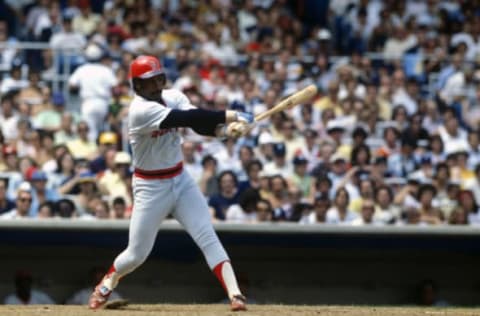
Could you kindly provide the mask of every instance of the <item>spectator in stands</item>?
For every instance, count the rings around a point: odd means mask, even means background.
[[[113,132],[105,131],[100,133],[98,140],[98,149],[97,147],[98,156],[93,159],[90,164],[89,168],[93,173],[97,174],[105,171],[108,169],[114,169],[114,159],[119,143],[118,135]]]
[[[228,170],[221,173],[218,178],[219,193],[214,195],[210,197],[208,204],[212,210],[213,218],[216,220],[225,220],[226,212],[229,207],[234,204],[238,203],[239,199],[238,183],[236,175],[231,171]]]
[[[38,213],[40,205],[46,202],[56,202],[60,197],[57,191],[46,187],[47,182],[48,178],[46,173],[42,171],[37,169],[33,169],[28,179],[32,186],[32,190],[31,194],[32,196],[32,200],[29,215],[31,217],[36,217]]]
[[[0,48],[0,72],[8,72],[10,69],[13,61],[18,52],[14,44],[17,43],[17,39],[13,36],[9,36],[9,32],[8,25],[6,21],[0,20],[0,41],[9,45],[5,47]]]
[[[16,110],[17,107],[15,99],[15,93],[11,92],[9,93],[2,93],[1,100],[1,108],[0,119],[2,135],[3,135],[6,141],[11,142],[15,140],[18,136],[18,132],[16,128],[18,122],[19,116]]]
[[[433,165],[436,165],[444,161],[446,157],[444,151],[444,147],[443,142],[441,138],[438,134],[434,135],[431,135],[429,143],[430,150],[429,154],[431,158]]]
[[[55,50],[71,50],[75,52],[81,51],[87,44],[87,40],[84,34],[78,31],[73,29],[72,22],[74,18],[73,14],[69,12],[64,12],[62,19],[62,29],[51,36],[49,43],[50,47]],[[67,58],[63,58],[63,62],[70,62]]]
[[[4,300],[4,304],[9,305],[34,305],[38,304],[47,305],[56,304],[49,295],[44,292],[37,289],[32,289],[33,282],[33,278],[31,272],[27,270],[17,270],[15,274],[14,283],[15,281],[15,293],[9,294]]]
[[[265,199],[260,198],[257,202],[255,210],[257,216],[256,218],[256,222],[269,222],[272,220],[273,216],[273,209],[269,201]]]
[[[56,132],[60,129],[62,120],[62,116],[64,112],[65,103],[65,99],[62,92],[55,92],[51,98],[51,102],[48,102],[44,108],[34,116],[33,120],[33,124],[36,128],[52,132]]]
[[[273,220],[280,221],[287,220],[287,210],[290,205],[288,197],[288,184],[286,180],[282,176],[277,174],[269,178],[269,190],[268,199],[271,204],[274,211]]]
[[[238,199],[238,204],[234,204],[228,207],[225,217],[227,222],[244,223],[251,223],[256,221],[257,219],[256,209],[258,201],[261,199],[260,195],[258,191],[254,189],[248,189],[241,193]]]
[[[347,208],[349,204],[349,193],[344,187],[339,187],[336,192],[332,207],[328,209],[326,216],[326,223],[331,224],[349,224],[356,219],[358,215]]]
[[[336,115],[341,115],[343,112],[338,98],[339,90],[339,84],[336,80],[332,80],[328,85],[327,95],[321,98],[321,99],[314,103],[314,106],[321,111],[323,111],[327,109],[332,109]]]
[[[284,143],[275,143],[273,146],[273,150],[274,158],[272,162],[266,163],[263,170],[266,174],[271,175],[280,175],[284,178],[288,178],[291,173],[291,167],[286,158],[286,147]]]
[[[103,200],[100,200],[99,202],[94,205],[94,209],[93,210],[95,218],[96,219],[109,219],[110,217],[110,208],[108,202]]]
[[[20,105],[26,104],[29,117],[37,114],[39,110],[43,108],[44,98],[47,97],[47,103],[50,96],[50,89],[43,86],[43,82],[40,81],[40,74],[35,70],[31,69],[28,73],[28,86],[20,88],[17,100]]]
[[[45,201],[39,205],[37,216],[37,218],[44,219],[48,218],[52,218],[55,213],[55,208],[54,210],[55,204],[56,203],[49,201]]]
[[[376,184],[371,178],[369,173],[364,171],[360,171],[360,174],[357,170],[356,174],[357,176],[353,178],[358,178],[358,180],[355,180],[356,187],[355,193],[356,191],[356,197],[351,199],[348,207],[351,211],[355,212],[360,213],[362,205],[364,200],[373,200],[375,197],[375,190]]]
[[[250,161],[249,161],[246,166],[246,171],[247,179],[244,181],[240,182],[239,186],[239,190],[242,192],[247,189],[251,188],[259,190],[261,185],[260,182],[260,172],[262,171],[263,167],[262,163],[259,160],[255,159]]]
[[[66,144],[69,142],[77,140],[77,136],[73,129],[74,123],[74,119],[72,114],[68,112],[63,112],[61,116],[61,121],[59,130],[54,134],[54,144],[59,145]],[[77,126],[77,131],[78,129],[78,124]]]
[[[73,157],[69,151],[67,150],[57,158],[57,167],[54,173],[49,174],[49,180],[52,188],[57,190],[60,195],[71,194],[73,189],[73,188],[69,186],[64,186],[75,176],[75,162]]]
[[[285,145],[286,149],[286,157],[287,161],[291,161],[295,155],[305,147],[305,142],[304,138],[297,134],[297,128],[293,120],[288,120],[283,122],[282,127],[281,134],[282,140]]]
[[[86,121],[82,121],[77,124],[77,128],[78,136],[74,139],[67,142],[66,144],[69,150],[76,159],[92,159],[97,153],[97,145],[92,141],[88,139],[89,127]]]
[[[22,79],[22,64],[18,61],[14,60],[10,69],[9,76],[4,76],[0,83],[0,92],[2,95],[12,91],[18,91],[25,88],[29,85],[29,81]]]
[[[450,225],[468,225],[469,223],[468,215],[466,211],[462,208],[456,208],[451,212],[447,222]]]
[[[349,179],[353,174],[356,170],[355,168],[351,168],[347,173],[347,166],[349,159],[340,153],[336,153],[330,157],[329,164],[328,173],[328,177],[331,181],[332,185],[332,189],[335,190],[339,187],[340,182],[345,179]]]
[[[326,223],[326,215],[331,206],[331,202],[329,196],[326,194],[320,194],[316,196],[313,205],[313,210],[308,216],[301,219],[300,223],[306,224]]]
[[[267,131],[264,131],[259,133],[258,140],[258,146],[254,149],[254,153],[257,158],[264,164],[268,163],[268,162],[272,161],[274,154],[273,155],[273,150],[274,140],[271,134]]]
[[[56,204],[54,216],[56,217],[65,218],[72,218],[78,215],[76,212],[75,204],[69,199],[64,198],[57,201]]]
[[[394,195],[393,190],[387,185],[381,185],[376,188],[375,195],[375,201],[376,203],[374,216],[374,220],[386,224],[391,224],[395,223],[400,214],[399,208],[394,204],[393,205]]]
[[[89,36],[93,34],[97,28],[97,27],[101,21],[101,17],[97,14],[92,12],[90,4],[90,1],[86,0],[82,0],[78,2],[78,7],[80,10],[80,14],[78,14],[74,17],[72,22],[74,31],[82,34],[85,36]]]
[[[15,203],[9,199],[7,197],[7,190],[8,178],[0,178],[0,215],[6,213],[11,210],[15,208]]]
[[[308,173],[307,175],[307,169],[308,161],[305,157],[299,156],[295,156],[293,159],[293,171],[288,179],[290,186],[298,188],[301,192],[302,197],[312,200],[313,194],[313,188],[314,184],[313,179]]]
[[[98,190],[96,184],[96,180],[94,174],[87,170],[81,172],[76,180],[79,187],[79,193],[74,197],[74,201],[78,210],[78,211],[81,216],[86,214],[90,208],[89,203],[92,203],[92,200],[98,196]]]
[[[210,197],[218,193],[219,189],[218,182],[216,178],[217,172],[217,160],[211,155],[207,155],[203,157],[202,162],[201,162],[203,169],[202,175],[200,179],[200,187],[202,192],[206,197]]]
[[[12,174],[18,173],[18,160],[17,151],[14,146],[8,145],[3,145],[2,148],[2,153],[3,159],[2,164],[0,169],[1,173],[2,174],[9,178],[13,176]]]
[[[352,166],[358,168],[358,170],[363,170],[368,169],[371,162],[371,156],[370,149],[367,145],[363,144],[360,144],[360,145],[353,147],[351,153],[350,161]]]
[[[382,225],[384,223],[375,221],[374,217],[375,209],[375,205],[373,200],[365,199],[363,200],[362,200],[360,212],[360,217],[358,217],[352,221],[351,220],[351,225],[354,226],[378,225]]]
[[[441,211],[436,208],[431,204],[436,194],[436,188],[431,184],[424,184],[419,187],[418,193],[418,200],[420,203],[420,207],[419,212],[420,210],[421,221],[430,224],[435,225],[442,224],[444,219]]]
[[[394,176],[399,177],[406,177],[415,170],[417,166],[416,161],[413,154],[416,147],[416,143],[412,139],[406,138],[401,139],[401,148],[399,153],[393,154],[388,157],[388,169],[390,173]]]
[[[460,216],[461,218],[465,217],[465,222],[476,226],[480,224],[480,210],[478,205],[474,198],[472,191],[468,190],[461,190],[458,197],[459,207],[454,211],[460,211],[458,215],[466,215],[464,216]],[[450,214],[450,221],[452,218],[452,214]]]
[[[120,196],[118,196],[113,199],[112,204],[111,211],[111,215],[110,217],[114,219],[124,219],[128,218],[127,207],[127,206],[126,202],[124,198]]]
[[[31,193],[32,189],[30,183],[24,181],[19,187],[17,192],[16,201],[16,207],[13,209],[1,215],[0,214],[0,219],[15,219],[28,218],[29,216],[30,207],[32,203],[32,195]]]
[[[240,174],[242,169],[241,162],[239,161],[235,145],[236,143],[235,139],[231,138],[228,138],[223,141],[224,146],[220,147],[216,152],[212,153],[218,163],[218,167],[220,172],[222,171],[229,170],[233,171],[236,175]]]
[[[129,181],[131,175],[129,170],[131,163],[131,159],[130,155],[126,152],[116,152],[114,158],[114,165],[113,169],[108,169],[99,177],[98,182],[98,186],[101,193],[108,196],[112,196],[115,195],[123,197],[126,201],[128,206],[132,204],[128,192],[127,181]]]
[[[301,155],[305,157],[308,161],[307,172],[311,172],[314,168],[320,161],[320,146],[318,142],[318,132],[313,129],[306,129],[304,132],[305,142],[305,146],[301,150]]]
[[[2,145],[2,153],[6,163],[6,169],[1,173],[2,177],[8,178],[7,197],[11,199],[14,199],[16,195],[16,190],[19,185],[23,180],[23,176],[19,170],[19,160],[17,154],[16,147],[9,145]]]

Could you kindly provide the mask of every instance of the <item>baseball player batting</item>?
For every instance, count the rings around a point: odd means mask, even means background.
[[[252,114],[234,111],[211,111],[195,108],[181,91],[170,89],[165,89],[166,77],[158,59],[152,56],[140,56],[131,62],[129,74],[135,94],[129,108],[129,137],[133,152],[133,162],[134,166],[133,185],[134,205],[129,230],[129,240],[127,248],[115,259],[111,268],[94,290],[89,299],[89,308],[97,309],[105,306],[110,295],[122,277],[136,269],[145,261],[153,246],[159,226],[167,214],[172,214],[191,236],[203,253],[208,264],[226,291],[233,311],[241,311],[246,310],[245,298],[240,291],[229,258],[213,229],[206,200],[194,181],[182,165],[183,158],[180,143],[181,137],[177,131],[178,127],[188,127],[202,135],[222,137],[233,136],[240,136],[254,119]]]

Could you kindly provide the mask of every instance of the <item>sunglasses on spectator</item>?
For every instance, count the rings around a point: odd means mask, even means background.
[[[23,202],[32,202],[32,198],[18,198],[18,201]]]

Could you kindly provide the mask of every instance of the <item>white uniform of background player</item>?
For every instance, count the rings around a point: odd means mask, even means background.
[[[228,257],[213,228],[206,200],[194,180],[183,168],[183,158],[180,135],[175,128],[159,129],[161,125],[173,110],[190,110],[195,109],[184,94],[177,90],[163,88],[158,102],[137,94],[132,101],[129,110],[129,137],[133,152],[134,175],[133,180],[134,206],[130,223],[128,247],[116,258],[112,267],[92,295],[89,306],[94,309],[102,306],[110,293],[116,285],[121,277],[131,272],[146,260],[154,244],[159,226],[168,214],[172,214],[185,228],[202,251],[209,266],[214,272],[226,290],[232,303],[232,310],[245,310],[244,298],[240,292]],[[161,66],[156,58],[149,56],[140,56],[131,64],[131,74],[156,71],[161,73]],[[202,110],[194,110],[210,116],[213,112]],[[237,120],[243,121],[239,116],[247,113],[233,113]],[[136,69],[138,63],[144,69],[140,71]],[[225,118],[227,115],[224,111],[221,115]]]
[[[112,68],[103,63],[104,53],[101,48],[94,44],[91,44],[86,48],[85,53],[88,63],[81,65],[73,72],[69,79],[69,85],[73,88],[78,88],[81,100],[81,110],[82,118],[85,119],[89,126],[89,138],[94,141],[103,127],[106,116],[108,112],[108,108],[111,97],[111,90],[117,83],[117,79]]]

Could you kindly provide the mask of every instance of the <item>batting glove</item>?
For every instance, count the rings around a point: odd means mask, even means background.
[[[236,121],[239,122],[243,122],[249,124],[250,124],[254,122],[254,117],[252,113],[246,112],[241,112],[237,111],[236,114]]]

